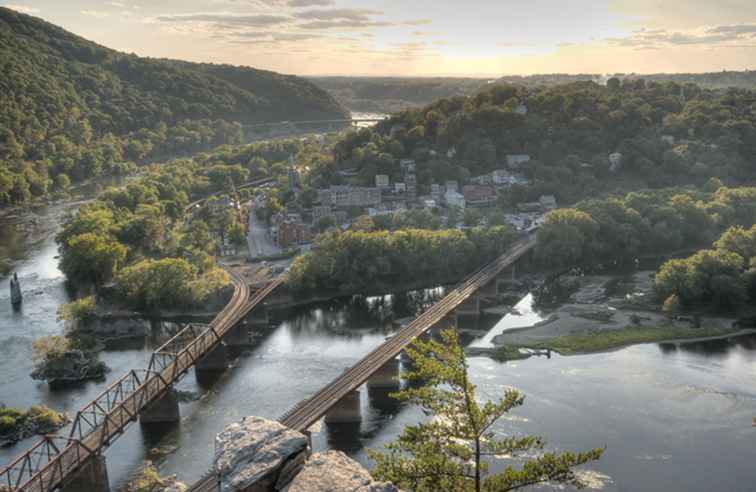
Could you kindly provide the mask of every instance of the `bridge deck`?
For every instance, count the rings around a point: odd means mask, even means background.
[[[518,242],[506,253],[469,276],[443,298],[415,319],[392,337],[311,397],[303,401],[284,414],[278,421],[293,429],[304,432],[326,414],[330,408],[342,398],[363,384],[379,369],[391,359],[395,357],[419,336],[445,318],[480,288],[494,279],[505,269],[513,264],[536,245],[534,236]],[[211,471],[191,487],[187,492],[215,492],[219,490],[217,478]]]

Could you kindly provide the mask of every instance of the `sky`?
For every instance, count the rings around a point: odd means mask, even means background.
[[[553,73],[632,73],[695,72],[756,69],[756,0],[299,0],[0,0],[0,5],[34,15],[108,47],[145,56],[242,65],[300,75],[470,76],[487,77],[516,74]]]

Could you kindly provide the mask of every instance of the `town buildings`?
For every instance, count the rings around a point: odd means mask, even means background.
[[[339,185],[341,186],[332,186],[328,189],[318,190],[318,201],[323,205],[328,205],[336,207],[365,207],[380,204],[382,199],[381,190],[378,188],[356,187]]]

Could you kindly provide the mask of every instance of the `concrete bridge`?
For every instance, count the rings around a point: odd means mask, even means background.
[[[295,430],[306,433],[310,427],[322,418],[328,423],[353,423],[361,421],[359,388],[366,383],[369,388],[388,388],[397,389],[400,364],[398,358],[406,347],[419,337],[433,331],[456,325],[458,316],[480,315],[480,298],[495,295],[500,276],[508,270],[513,268],[516,262],[536,246],[536,235],[531,235],[515,243],[506,253],[469,276],[439,301],[403,328],[388,340],[311,397],[299,403],[278,419],[281,423]],[[218,478],[212,471],[191,487],[188,492],[219,492]]]

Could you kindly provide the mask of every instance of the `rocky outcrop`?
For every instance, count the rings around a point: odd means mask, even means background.
[[[79,329],[80,331],[88,333],[99,339],[113,339],[136,338],[142,338],[149,334],[150,330],[150,320],[131,316],[99,316]]]
[[[328,451],[315,454],[308,460],[300,473],[296,475],[290,483],[282,489],[282,492],[396,492],[399,490],[392,484],[384,482],[375,482],[369,472],[358,463],[339,451]]]
[[[291,466],[285,466],[290,462],[304,462],[308,447],[308,439],[302,434],[292,430],[276,422],[252,416],[244,418],[241,422],[229,425],[216,437],[214,467],[220,478],[221,492],[261,492],[275,489],[282,471],[292,474]]]
[[[77,349],[72,349],[54,355],[50,355],[36,365],[31,375],[34,380],[45,380],[52,386],[60,386],[88,380],[99,380],[104,378],[109,369],[104,362],[98,361],[96,353]]]
[[[229,425],[216,437],[215,470],[220,478],[221,492],[400,492],[393,484],[382,482],[375,482],[368,471],[355,461],[338,451],[330,451],[309,455],[308,440],[305,435],[287,428],[279,423],[257,417],[247,417],[239,423]]]

